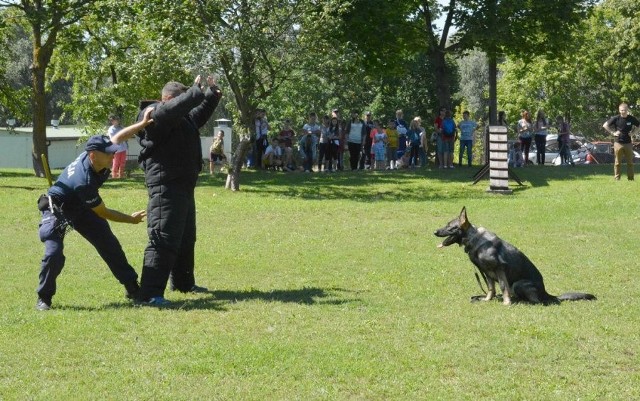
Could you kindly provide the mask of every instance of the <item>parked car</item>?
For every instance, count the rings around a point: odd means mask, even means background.
[[[615,158],[614,151],[613,142],[609,141],[598,141],[590,143],[591,147],[589,149],[591,152],[597,163],[607,164],[614,163]],[[634,163],[640,163],[640,154],[638,151],[640,148],[639,144],[634,144]]]
[[[559,156],[559,148],[557,134],[549,134],[547,136],[545,156],[545,164],[554,165],[561,165],[561,159]],[[586,150],[585,146],[587,143],[584,137],[570,135],[570,147],[573,160],[575,164],[585,164]],[[537,159],[536,152],[537,154],[535,143],[532,143],[529,154],[529,159],[530,163],[535,163]]]

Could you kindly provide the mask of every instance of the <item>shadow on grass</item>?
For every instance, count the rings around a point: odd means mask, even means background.
[[[33,170],[28,170],[24,169],[24,170],[15,171],[11,170],[1,170],[0,173],[0,178],[4,178],[9,177],[14,178],[18,177],[22,177],[37,178]]]
[[[229,291],[221,290],[209,291],[208,293],[212,295],[215,300],[233,303],[237,302],[257,300],[267,302],[272,302],[295,303],[310,305],[317,304],[331,304],[338,305],[355,301],[354,299],[339,299],[339,294],[347,292],[346,290],[338,288],[325,289],[314,287],[305,287],[301,289],[260,291],[255,289],[240,291]]]
[[[207,310],[226,311],[226,305],[248,301],[292,303],[304,305],[339,305],[362,301],[354,298],[345,299],[340,295],[350,291],[338,288],[332,288],[326,289],[314,287],[304,287],[300,289],[276,290],[262,291],[255,289],[234,291],[230,290],[214,290],[199,294],[198,298],[184,300],[172,301],[170,305],[163,307],[157,307],[138,305],[126,301],[110,303],[100,307],[89,307],[73,305],[55,305],[55,309],[60,310],[91,311],[130,308],[134,307],[173,310]]]
[[[582,180],[588,180],[596,176],[609,175],[613,178],[613,165],[599,164],[601,165],[553,166],[542,166],[532,165],[525,168],[519,168],[513,170],[516,174],[523,182],[526,186],[513,186],[514,191],[526,190],[528,186],[535,187],[548,186],[551,181]]]
[[[434,191],[425,190],[429,180],[441,180],[446,182],[471,183],[472,169],[467,169],[465,173],[453,171],[436,171],[429,169],[417,169],[397,171],[347,171],[332,173],[317,172],[313,173],[288,173],[251,170],[241,173],[240,192],[264,195],[272,195],[306,200],[331,199],[347,199],[355,201],[368,202],[378,200],[414,200],[423,201],[431,199],[442,198],[442,191]],[[198,185],[202,187],[213,187],[224,188],[225,178],[221,176],[212,176],[201,177]],[[455,196],[450,193],[448,197]]]
[[[467,191],[463,185],[467,184],[470,188],[480,188],[482,196],[489,183],[488,175],[473,186],[473,176],[480,171],[480,166],[441,170],[432,168],[394,171],[347,171],[332,173],[302,173],[298,172],[290,173],[248,170],[241,173],[241,192],[314,200],[319,199],[347,199],[367,202],[379,200],[405,200],[426,201],[434,199],[469,197],[471,191]],[[573,167],[549,166],[531,166],[514,170],[515,174],[521,179],[524,185],[520,186],[514,180],[510,180],[510,188],[516,192],[525,191],[534,187],[548,186],[551,181],[574,180],[587,180],[591,177],[612,174],[613,165],[580,165]],[[202,175],[198,186],[224,188],[226,175],[221,174],[216,176]],[[458,184],[454,187],[446,187],[447,183]]]
[[[0,184],[0,188],[10,189],[14,189],[32,191],[42,191],[43,193],[47,191],[47,187],[48,188],[46,184],[43,186],[28,186],[10,185],[6,185]]]
[[[454,199],[472,196],[485,196],[484,191],[488,186],[488,175],[473,186],[473,178],[482,166],[474,166],[443,170],[431,167],[425,169],[384,171],[345,171],[333,173],[290,173],[248,170],[242,172],[240,180],[240,192],[301,199],[306,200],[331,199],[346,199],[363,202],[369,202],[379,200],[390,200],[427,201],[435,199]],[[575,180],[588,180],[595,176],[613,175],[613,165],[580,165],[573,167],[549,166],[537,166],[533,165],[525,168],[514,169],[514,173],[521,179],[524,185],[518,186],[514,180],[510,180],[510,188],[516,193],[536,187],[548,186],[552,181]],[[119,180],[108,180],[104,187],[117,189],[144,188],[144,177],[138,176]],[[213,188],[224,190],[227,174],[212,176],[202,173],[197,186],[205,188]],[[33,173],[27,172],[1,171],[0,178],[33,178]],[[14,180],[12,182],[0,183],[0,188],[12,188],[30,190],[39,190],[36,186],[22,185]],[[457,185],[448,187],[449,183]]]

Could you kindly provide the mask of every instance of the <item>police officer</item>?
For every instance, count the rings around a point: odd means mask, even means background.
[[[136,224],[142,221],[146,214],[144,210],[135,212],[129,215],[107,208],[99,193],[99,189],[109,176],[114,154],[119,148],[106,136],[97,135],[89,138],[85,146],[85,151],[63,171],[54,184],[39,200],[38,205],[42,215],[39,230],[39,237],[46,247],[42,261],[37,291],[38,297],[36,309],[44,311],[51,309],[52,299],[56,292],[56,279],[64,267],[65,259],[63,251],[66,228],[70,226],[94,246],[115,277],[125,288],[125,293],[130,299],[138,291],[137,274],[128,262],[119,242],[111,230],[107,220]],[[152,121],[148,112],[142,121],[124,129],[124,133],[140,130]]]
[[[207,77],[208,88],[204,92],[200,85],[201,76],[196,76],[193,86],[189,87],[177,82],[169,82],[162,88],[162,100],[150,105],[154,122],[137,135],[142,149],[139,159],[145,172],[145,181],[148,188],[147,227],[149,242],[144,253],[143,267],[138,300],[146,304],[160,306],[170,303],[163,297],[167,282],[171,280],[170,287],[181,292],[204,292],[208,289],[196,285],[194,274],[194,252],[196,237],[196,224],[194,192],[198,176],[202,168],[203,160],[199,129],[208,121],[219,102],[222,95],[213,77]]]

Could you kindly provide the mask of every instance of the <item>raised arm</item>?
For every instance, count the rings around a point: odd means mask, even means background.
[[[131,138],[135,135],[142,129],[153,122],[151,115],[153,108],[149,106],[144,112],[143,119],[140,121],[126,127],[121,130],[111,139],[112,143],[118,144],[126,141]]]
[[[200,129],[209,119],[218,105],[222,96],[222,92],[217,85],[217,81],[215,76],[207,76],[207,82],[208,88],[204,94],[204,100],[190,111],[190,117]]]

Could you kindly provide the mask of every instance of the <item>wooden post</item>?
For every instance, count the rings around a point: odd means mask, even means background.
[[[509,194],[513,192],[508,187],[509,170],[508,163],[508,147],[507,128],[502,126],[489,126],[490,141],[489,146],[489,169],[490,183],[489,192],[496,192]]]
[[[238,191],[240,186],[239,178],[242,167],[246,158],[247,153],[250,147],[250,142],[248,138],[244,137],[240,141],[237,146],[231,162],[229,166],[229,169],[226,182],[225,189],[230,189],[233,191]]]

